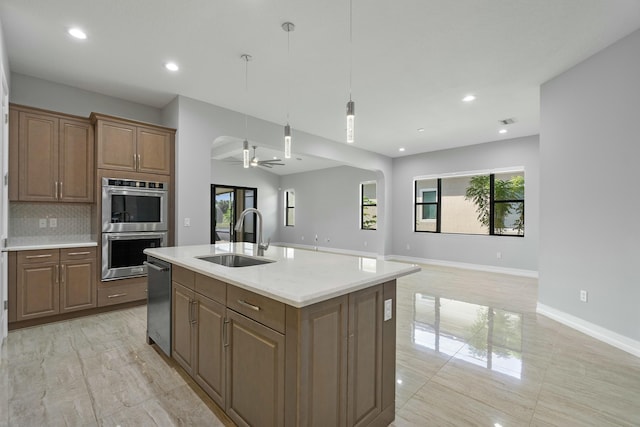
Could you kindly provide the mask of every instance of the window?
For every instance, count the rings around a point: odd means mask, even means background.
[[[361,208],[360,217],[361,221],[360,228],[364,230],[377,230],[377,205],[376,182],[365,182],[360,184],[360,202]]]
[[[439,193],[439,179],[415,180],[415,217],[416,219],[414,231],[435,232],[439,231],[438,227]]]
[[[285,226],[295,226],[295,194],[294,190],[285,190]]]
[[[453,176],[415,180],[415,217],[414,232],[427,232],[492,235],[524,236],[524,171],[519,171]]]

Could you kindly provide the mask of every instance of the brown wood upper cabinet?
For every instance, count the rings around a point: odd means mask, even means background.
[[[175,131],[167,128],[148,125],[104,115],[92,113],[91,118],[96,127],[97,149],[97,168],[102,169],[129,171],[169,175],[171,171],[171,149]]]
[[[94,201],[94,132],[89,120],[11,105],[10,110],[12,123],[10,127],[10,180],[9,199],[16,201],[80,202],[90,203]]]

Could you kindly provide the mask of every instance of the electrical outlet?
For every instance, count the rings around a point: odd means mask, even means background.
[[[301,236],[301,240],[304,241],[304,236]]]
[[[406,250],[410,250],[410,246],[408,243],[406,246]]]
[[[367,241],[364,241],[363,244],[366,248],[368,244]]]
[[[502,255],[500,251],[499,250],[496,254],[496,258],[499,259],[503,258],[502,257]]]
[[[56,228],[57,226],[57,219],[55,218],[49,218],[49,227],[52,228]]]
[[[39,219],[39,227],[42,228],[46,228],[47,226],[47,220],[46,218],[43,218]]]
[[[392,317],[392,299],[388,299],[384,301],[384,321],[389,321]]]
[[[585,290],[580,290],[580,301],[586,303],[588,300],[588,292]]]
[[[184,227],[190,227],[190,218],[184,218]]]

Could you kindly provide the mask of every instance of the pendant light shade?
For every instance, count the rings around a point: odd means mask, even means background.
[[[250,156],[249,149],[248,141],[245,139],[243,143],[243,166],[244,168],[248,168],[250,167],[250,163],[249,156]]]
[[[287,124],[284,129],[284,140],[285,144],[284,155],[286,159],[290,159],[291,157],[291,129],[289,124],[287,122]]]
[[[354,130],[355,108],[353,100],[349,100],[347,104],[347,143],[354,143]]]

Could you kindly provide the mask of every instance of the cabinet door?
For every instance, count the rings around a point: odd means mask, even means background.
[[[99,169],[106,169],[132,171],[136,170],[137,157],[136,154],[136,127],[131,125],[100,120],[96,123],[97,129],[97,164]]]
[[[60,312],[68,312],[96,307],[96,284],[95,280],[96,274],[96,259],[72,261],[61,262],[61,269],[60,280],[61,286],[60,299]]]
[[[9,160],[9,170],[8,197],[9,201],[19,201],[19,128],[19,116],[20,112],[10,107],[9,114],[9,146],[8,150]]]
[[[57,200],[58,166],[58,118],[50,115],[25,112],[20,112],[19,117],[19,200],[26,201],[53,201]]]
[[[52,315],[59,313],[59,265],[57,261],[55,262],[50,262],[27,264],[19,263],[18,268],[17,299],[17,321]]]
[[[193,310],[194,300],[194,292],[176,282],[172,282],[172,357],[191,375],[193,375],[193,365],[194,343],[193,332],[195,323]]]
[[[137,130],[137,139],[138,171],[143,172],[170,175],[171,143],[172,134],[166,131],[151,128],[139,127]]]
[[[383,315],[383,286],[379,285],[349,294],[349,334],[347,378],[347,426],[366,426],[382,412],[382,337]]]
[[[223,334],[225,310],[225,306],[203,296],[197,295],[197,329],[195,350],[194,371],[194,379],[219,406],[224,407],[225,403],[225,353],[223,339]]]
[[[94,172],[94,148],[93,129],[90,123],[81,121],[66,119],[60,119],[59,154],[59,196],[61,201],[74,202],[93,202]]]
[[[284,426],[284,335],[232,311],[227,309],[228,329],[228,346],[226,352],[226,414],[239,426]]]

